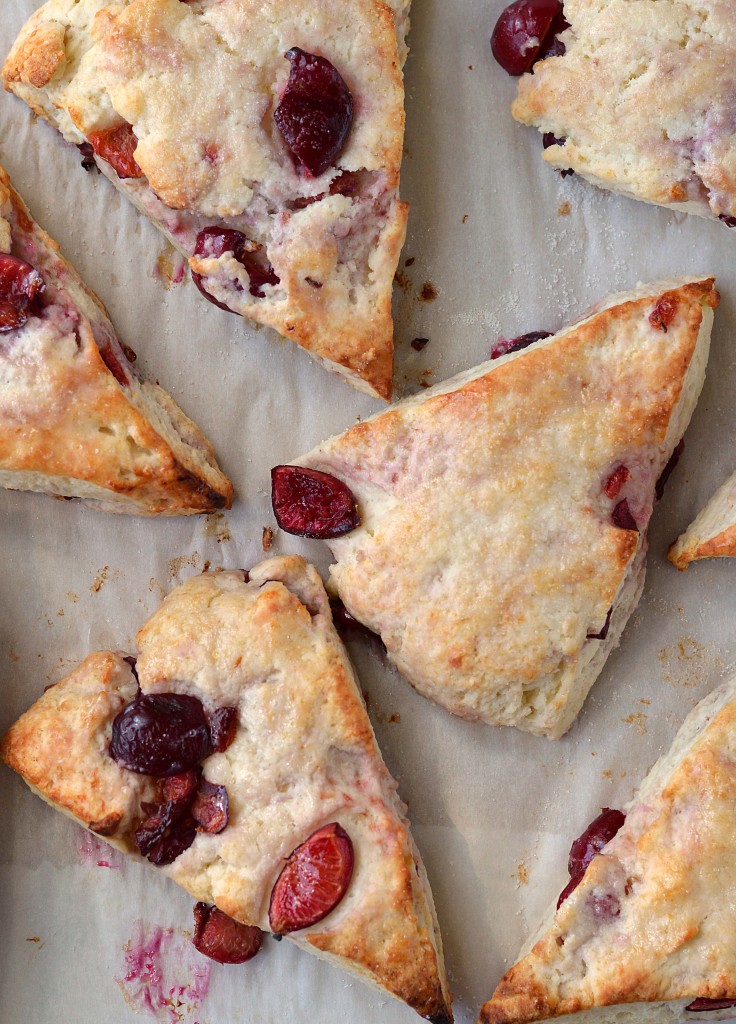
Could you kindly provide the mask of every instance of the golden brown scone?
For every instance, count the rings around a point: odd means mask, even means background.
[[[736,27],[731,3],[718,0],[564,0],[564,15],[571,27],[561,35],[566,53],[534,64],[533,71],[522,76],[511,114],[518,120],[560,140],[542,151],[544,160],[558,169],[570,168],[594,185],[665,207],[731,223],[736,214],[736,140],[732,115],[734,96],[732,67],[736,51]]]
[[[658,761],[627,808],[625,824],[591,861],[580,883],[543,925],[528,953],[503,977],[490,1001],[481,1009],[480,1024],[514,1024],[563,1018],[583,1024],[672,1024],[699,1019],[732,1019],[736,1002],[736,911],[733,898],[736,887],[736,680],[717,688],[691,712],[679,732],[669,753]]]
[[[59,251],[58,245],[31,219],[29,212],[0,167],[0,262],[4,253],[23,261],[40,274],[46,290],[26,321],[13,327],[12,314],[0,303],[0,429],[0,486],[82,498],[91,506],[107,511],[144,515],[187,515],[231,507],[233,486],[218,467],[211,445],[162,388],[144,381],[130,363],[101,302],[84,284]]]
[[[214,903],[236,920],[269,930],[269,896],[288,855],[317,829],[336,821],[349,835],[355,851],[355,869],[344,899],[316,925],[289,934],[301,947],[324,956],[403,1001],[437,1024],[452,1022],[439,934],[428,883],[393,781],[382,760],[347,655],[335,631],[326,593],[316,570],[297,556],[267,560],[249,573],[227,572],[201,575],[176,588],[138,633],[137,674],[143,694],[179,693],[199,698],[209,716],[218,708],[237,708],[235,740],[224,752],[211,754],[201,763],[207,782],[226,787],[229,805],[228,825],[217,835],[198,832],[191,846],[162,870],[200,902]],[[136,694],[135,674],[120,654],[96,653],[50,690],[10,729],[2,745],[2,756],[42,797],[129,854],[138,856],[134,833],[146,816],[140,804],[160,801],[158,780],[123,768],[108,755],[113,718]]]
[[[456,714],[557,738],[569,728],[640,596],[645,570],[646,535],[657,481],[689,421],[703,383],[714,306],[719,301],[712,277],[650,284],[611,298],[581,321],[536,344],[477,367],[325,442],[295,463],[342,479],[356,495],[363,521],[357,529],[329,542],[336,559],[330,581],[351,615],[380,635],[392,660],[417,690]]]
[[[668,558],[679,570],[686,570],[692,561],[699,559],[736,556],[736,474],[733,474],[714,494],[687,529],[670,548]]]
[[[409,7],[407,0],[343,0],[315,5],[307,0],[117,0],[50,0],[26,23],[2,70],[4,84],[76,144],[92,141],[100,169],[186,256],[203,289],[218,303],[295,341],[326,366],[344,375],[355,387],[387,399],[391,396],[393,333],[391,310],[392,282],[405,236],[408,207],[398,198],[404,124],[402,72]],[[298,169],[273,120],[291,70],[284,54],[294,47],[329,60],[345,81],[353,100],[353,124],[335,163],[314,176]],[[196,245],[201,231],[210,227],[238,230],[250,256],[237,259],[232,246]],[[131,163],[123,170],[95,134],[117,128],[129,133]]]

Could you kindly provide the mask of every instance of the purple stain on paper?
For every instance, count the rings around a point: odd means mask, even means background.
[[[87,867],[94,866],[116,870],[121,870],[123,866],[123,857],[118,851],[99,839],[92,833],[80,827],[80,832],[77,844],[78,861],[81,866]]]
[[[211,965],[199,955],[189,939],[176,934],[174,930],[154,925],[148,926],[139,920],[135,924],[131,938],[124,948],[124,972],[122,977],[116,977],[126,1001],[136,1012],[145,1012],[163,1024],[197,1023],[198,1012],[209,991],[211,970]]]

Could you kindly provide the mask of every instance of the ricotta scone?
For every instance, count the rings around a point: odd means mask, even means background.
[[[402,66],[409,0],[336,0],[332,3],[286,0],[50,0],[28,20],[5,63],[2,82],[75,144],[92,143],[100,169],[168,238],[189,260],[201,288],[219,304],[278,331],[362,390],[389,399],[391,392],[393,333],[391,311],[392,281],[405,235],[408,206],[398,198],[404,123]],[[314,175],[299,168],[273,120],[291,73],[286,53],[295,47],[330,61],[352,96],[352,126],[342,149],[326,169]],[[207,244],[207,229],[239,231],[242,253]]]
[[[688,424],[703,383],[716,293],[712,277],[649,284],[612,297],[578,322],[547,339],[487,363],[408,400],[322,444],[294,464],[330,474],[349,486],[357,501],[363,524],[329,543],[337,562],[331,568],[331,584],[350,614],[382,637],[390,658],[417,690],[457,715],[557,738],[569,728],[639,599],[644,579],[647,528],[655,497],[655,485]]]
[[[627,808],[625,824],[591,861],[582,879],[529,945],[530,951],[503,977],[490,1001],[481,1009],[480,1024],[514,1024],[563,1018],[583,1024],[671,1024],[697,1019],[732,1019],[736,1013],[736,910],[732,897],[736,889],[736,681],[730,681],[706,697],[687,717],[669,753],[658,761]]]
[[[600,187],[676,210],[728,221],[736,217],[736,137],[733,120],[736,86],[733,65],[736,58],[736,17],[732,3],[710,0],[564,0],[564,16],[571,26],[560,36],[567,52],[535,64],[520,80],[512,112],[516,119],[558,140],[543,151],[543,158],[554,167],[571,170]]]
[[[224,752],[209,754],[201,764],[208,783],[226,788],[229,805],[228,823],[218,835],[198,831],[191,845],[170,864],[159,868],[199,901],[212,903],[240,922],[269,930],[269,898],[286,858],[317,829],[336,821],[352,840],[356,862],[346,895],[320,923],[288,934],[301,947],[326,958],[403,1001],[436,1024],[449,1024],[452,1020],[442,958],[441,942],[427,879],[394,782],[382,760],[351,665],[334,628],[327,595],[315,569],[295,556],[264,561],[248,574],[233,571],[201,575],[176,588],[137,634],[138,662],[110,652],[93,653],[75,671],[47,691],[10,730],[2,743],[2,756],[40,796],[128,854],[139,856],[135,835],[151,804],[161,799],[158,779],[123,768],[109,755],[113,720],[137,695],[139,681],[143,695],[174,693],[198,698],[209,716],[223,708],[238,709],[233,741]]]
[[[693,560],[708,558],[736,556],[736,474],[733,474],[714,494],[687,529],[670,548],[668,558],[678,569],[685,570]]]
[[[141,515],[187,515],[231,507],[233,486],[219,468],[210,443],[160,386],[144,381],[129,360],[99,299],[86,287],[51,239],[33,220],[5,173],[0,167],[0,486],[79,498],[100,510]],[[17,293],[17,278],[36,280],[39,290],[29,307]]]

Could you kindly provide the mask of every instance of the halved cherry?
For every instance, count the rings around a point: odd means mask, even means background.
[[[211,834],[218,834],[223,831],[228,822],[229,810],[228,794],[225,786],[214,784],[202,778],[191,806],[191,813],[197,824],[198,830]]]
[[[494,58],[510,75],[517,76],[529,70],[538,58],[555,55],[551,49],[557,33],[568,27],[562,16],[563,6],[561,0],[514,0],[501,14],[495,26],[491,39],[491,47]]]
[[[719,999],[697,998],[684,1008],[688,1011],[692,1011],[696,1012],[721,1010],[736,1007],[736,999]]]
[[[226,706],[218,708],[210,714],[209,725],[211,737],[212,752],[221,753],[228,749],[234,740],[236,734],[238,722],[238,708]]]
[[[194,906],[195,929],[192,942],[199,952],[213,960],[222,964],[240,964],[252,959],[259,951],[262,945],[263,933],[259,928],[239,923],[216,907],[200,902]]]
[[[633,531],[638,531],[638,526],[629,506],[627,499],[623,498],[613,509],[612,514],[612,520],[615,526],[621,529]]]
[[[138,696],[121,710],[113,721],[109,753],[120,765],[135,772],[162,777],[176,775],[198,765],[211,751],[209,728],[202,704],[197,698],[185,694],[165,693]]]
[[[352,840],[338,823],[330,823],[315,832],[290,855],[272,890],[269,911],[269,920],[273,933],[282,934],[310,927],[328,915],[342,900],[349,886],[353,874],[354,856]]]
[[[272,505],[278,525],[283,530],[294,535],[317,539],[329,539],[338,537],[355,529],[360,523],[360,517],[355,497],[347,485],[330,474],[316,470],[282,464],[272,469]]]
[[[134,154],[138,144],[138,140],[130,124],[124,122],[119,126],[89,133],[87,139],[96,154],[108,162],[113,168],[121,179],[140,178],[144,176],[142,171],[135,159]]]
[[[194,255],[209,258],[218,258],[229,252],[247,270],[249,277],[249,289],[251,296],[264,298],[263,285],[278,285],[280,281],[269,262],[259,263],[256,255],[262,247],[252,242],[240,231],[213,226],[201,230],[197,237]],[[204,286],[204,275],[192,272],[193,279],[197,287],[207,299],[225,311],[235,312],[211,295]],[[239,283],[235,282],[236,290],[242,291]]]
[[[498,342],[492,347],[490,354],[490,359],[493,360],[509,353],[524,349],[539,341],[552,336],[552,332],[542,331],[534,331],[511,339],[499,338]]]
[[[625,822],[625,814],[618,809],[604,808],[599,816],[591,822],[585,830],[571,845],[568,862],[570,881],[560,895],[557,905],[558,909],[580,883],[589,864],[618,832]]]
[[[43,278],[31,265],[20,259],[9,254],[0,253],[0,333],[5,333],[23,326],[39,307],[40,300],[46,288]]]
[[[343,149],[353,119],[353,100],[347,85],[335,67],[326,58],[309,53],[297,47],[293,47],[284,55],[291,63],[290,78],[273,117],[286,144],[301,166],[312,176],[318,176],[332,166]]]

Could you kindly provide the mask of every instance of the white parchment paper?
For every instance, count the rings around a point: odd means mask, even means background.
[[[416,695],[367,643],[350,645],[386,762],[399,782],[436,896],[458,1022],[470,1023],[564,881],[569,843],[603,806],[619,806],[670,741],[689,708],[729,673],[736,657],[736,563],[705,562],[680,575],[665,560],[666,547],[736,465],[735,230],[598,192],[575,178],[562,179],[540,161],[541,137],[513,122],[507,110],[516,86],[491,60],[488,38],[504,0],[416,0],[407,69],[407,135],[402,191],[413,207],[396,298],[396,390],[406,394],[482,361],[497,338],[541,328],[556,329],[607,293],[657,278],[715,271],[722,294],[705,388],[686,440],[686,452],[653,519],[645,596],[570,734],[556,743],[459,721]],[[122,340],[136,350],[142,371],[161,382],[210,437],[237,490],[237,505],[223,517],[153,521],[104,515],[40,495],[0,491],[0,724],[3,729],[91,649],[131,646],[135,632],[171,587],[207,566],[246,567],[260,560],[262,527],[271,524],[269,470],[380,407],[316,365],[296,348],[204,303],[190,281],[172,287],[165,274],[171,254],[162,238],[101,177],[83,172],[78,155],[9,94],[0,97],[0,158],[37,218],[106,303]],[[249,966],[212,968],[191,950],[192,900],[151,868],[121,862],[35,798],[9,770],[1,770],[0,1018],[4,1024],[126,1024],[143,1019],[203,1024],[372,1021],[411,1024],[413,1013],[286,943],[268,942]],[[5,55],[36,0],[0,0],[0,60]],[[273,553],[300,551],[324,569],[329,558],[325,546],[276,534]],[[431,339],[420,354],[409,343],[417,336]]]

